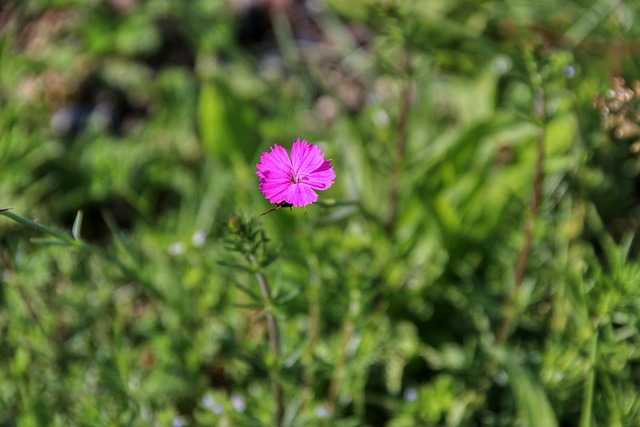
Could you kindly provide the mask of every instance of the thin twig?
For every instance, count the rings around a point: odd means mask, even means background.
[[[509,334],[515,313],[516,296],[524,280],[525,274],[533,243],[536,223],[542,197],[542,190],[544,178],[544,150],[545,128],[545,103],[544,92],[542,88],[535,89],[535,115],[539,122],[539,125],[536,137],[536,147],[537,155],[533,183],[533,193],[529,205],[529,210],[524,227],[524,242],[518,257],[515,269],[515,276],[514,285],[509,295],[505,304],[505,313],[501,323],[496,332],[496,342],[501,343],[505,342]]]

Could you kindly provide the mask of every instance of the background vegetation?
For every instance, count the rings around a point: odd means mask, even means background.
[[[0,426],[139,425],[446,426],[623,426],[640,425],[640,265],[635,237],[639,222],[640,88],[632,82],[640,77],[638,3],[606,0],[476,1],[329,0],[242,2],[143,0],[11,0],[0,5],[0,208],[13,207],[0,217]],[[260,218],[270,206],[258,189],[255,164],[272,143],[288,146],[299,137],[320,145],[334,164],[338,180],[305,215],[301,209],[282,209]],[[277,320],[281,335],[275,349],[268,333],[270,315]],[[271,301],[259,296],[263,284],[270,287]],[[276,391],[283,391],[281,417]]]

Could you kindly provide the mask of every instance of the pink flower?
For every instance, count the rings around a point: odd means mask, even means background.
[[[291,205],[298,207],[306,206],[317,201],[318,197],[314,190],[325,190],[331,187],[336,175],[330,163],[331,159],[325,160],[324,155],[318,146],[299,139],[292,146],[290,158],[285,149],[277,144],[272,147],[270,152],[263,153],[260,158],[261,163],[257,164],[260,189],[271,203]]]

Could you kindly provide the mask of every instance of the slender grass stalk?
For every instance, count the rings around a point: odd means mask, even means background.
[[[0,215],[5,216],[40,233],[54,237],[60,241],[49,241],[46,243],[57,244],[79,248],[91,253],[99,256],[106,260],[118,265],[122,270],[133,275],[128,267],[123,264],[121,260],[112,254],[90,244],[78,238],[72,237],[63,232],[28,219],[9,211],[5,210],[6,211],[0,211]]]
[[[76,237],[67,234],[59,230],[41,224],[14,213],[9,210],[0,210],[0,216],[8,217],[16,222],[40,233],[53,237],[53,240],[33,239],[37,242],[53,245],[57,245],[76,248],[97,256],[117,266],[126,277],[130,278],[134,278],[149,291],[158,296],[161,296],[151,284],[144,280],[132,269],[125,264],[119,257],[112,253],[101,249],[82,240],[79,236],[79,230],[74,230]]]
[[[78,247],[83,246],[81,242],[70,237],[64,233],[56,229],[45,226],[35,221],[30,220],[7,210],[0,211],[0,215],[5,216],[17,222],[43,234],[58,238],[63,243],[70,246],[74,246]]]

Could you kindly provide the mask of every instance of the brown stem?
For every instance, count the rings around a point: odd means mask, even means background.
[[[502,321],[496,332],[496,341],[499,343],[504,343],[509,335],[515,313],[516,297],[518,291],[524,280],[527,265],[530,255],[533,243],[536,222],[542,198],[542,189],[544,178],[543,168],[544,164],[545,115],[545,101],[543,89],[539,88],[535,92],[535,114],[540,123],[537,133],[536,140],[536,147],[537,155],[533,183],[533,193],[529,205],[529,209],[528,216],[525,221],[524,230],[524,242],[519,254],[515,269],[515,278],[514,285],[505,303],[505,313]]]
[[[409,116],[411,100],[412,81],[407,78],[401,99],[397,138],[396,145],[396,156],[394,169],[392,175],[390,196],[389,199],[389,213],[385,225],[385,229],[388,234],[392,234],[396,223],[398,211],[398,205],[400,197],[400,184],[407,148]],[[403,72],[406,78],[409,73],[409,54],[405,51],[403,61]]]

